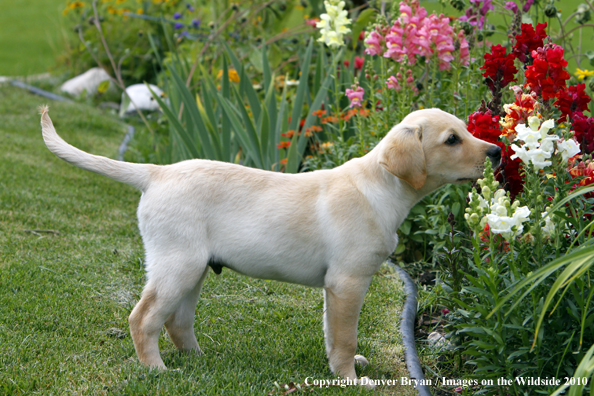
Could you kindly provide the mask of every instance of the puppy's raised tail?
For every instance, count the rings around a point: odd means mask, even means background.
[[[152,170],[157,167],[157,165],[129,163],[87,153],[68,144],[58,135],[48,114],[48,106],[41,106],[39,109],[41,116],[42,133],[46,145],[50,151],[63,160],[83,169],[91,171],[130,185],[135,187],[142,191],[146,190],[150,183]]]

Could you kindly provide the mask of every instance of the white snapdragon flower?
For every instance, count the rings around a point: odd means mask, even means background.
[[[528,164],[530,161],[530,157],[527,150],[524,146],[519,146],[515,144],[511,144],[511,149],[516,153],[510,157],[513,160],[517,158],[520,158],[523,163]]]
[[[491,201],[490,212],[498,216],[507,216],[508,212],[506,204],[509,204],[509,199],[503,189],[498,189],[495,193]]]
[[[552,165],[552,161],[547,160],[551,157],[551,153],[541,149],[532,150],[528,151],[528,155],[530,156],[530,160],[533,164],[536,170],[544,169],[546,167]]]
[[[318,22],[316,26],[320,29],[321,37],[317,40],[324,43],[328,46],[337,48],[344,45],[344,35],[352,31],[347,27],[351,22],[351,20],[347,18],[348,12],[344,9],[345,1],[329,0],[324,2],[326,10],[326,13],[320,15],[320,22]]]
[[[540,141],[540,149],[551,154],[553,153],[555,148],[554,143],[558,141],[559,137],[556,135],[548,135]]]
[[[522,206],[524,207],[518,207],[515,211],[512,217],[513,220],[516,227],[516,231],[515,232],[514,237],[519,235],[522,233],[523,229],[523,223],[527,221],[531,212],[529,208],[526,206]]]
[[[529,127],[523,124],[518,124],[515,129],[517,133],[516,141],[522,141],[525,143],[520,146],[512,143],[511,147],[515,154],[511,156],[511,159],[520,158],[524,164],[532,163],[537,170],[543,169],[544,167],[552,165],[552,161],[548,161],[555,149],[554,143],[561,139],[556,135],[548,135],[549,130],[554,127],[554,120],[547,120],[540,125],[540,120],[537,116],[528,117],[528,123]]]
[[[552,219],[552,215],[545,217],[545,225],[541,228],[542,232],[542,235],[546,238],[551,238],[551,236],[555,231],[555,225]],[[541,216],[544,217],[548,213],[546,212],[542,212]]]
[[[523,223],[527,221],[530,214],[530,209],[526,206],[517,208],[511,217],[506,215],[493,214],[493,213],[487,215],[487,221],[491,232],[502,235],[506,239],[514,238],[522,234],[523,228]]]
[[[495,214],[488,214],[487,219],[489,226],[489,230],[494,233],[504,235],[504,237],[511,235],[512,229],[514,223],[512,218],[508,216],[499,216]]]
[[[537,129],[536,131],[531,128],[526,127],[524,124],[518,124],[515,129],[517,136],[515,140],[521,140],[525,142],[524,145],[531,149],[533,148],[537,148],[539,143],[540,143],[541,135]]]
[[[542,138],[546,137],[550,129],[554,128],[555,124],[553,119],[549,119],[551,120],[544,121],[539,130],[541,134]]]
[[[569,158],[570,158],[580,153],[580,145],[573,139],[568,139],[570,140],[565,140],[559,143],[558,144],[558,149],[562,156],[563,162],[567,162]]]

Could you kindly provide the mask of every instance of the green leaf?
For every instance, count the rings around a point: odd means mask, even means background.
[[[98,87],[97,90],[100,94],[104,94],[109,88],[110,84],[110,80],[105,80],[101,82]],[[123,95],[126,96],[128,95]]]
[[[352,48],[355,49],[358,42],[358,38],[360,34],[365,28],[375,17],[376,9],[372,8],[367,8],[359,14],[357,20],[353,23],[352,28]]]

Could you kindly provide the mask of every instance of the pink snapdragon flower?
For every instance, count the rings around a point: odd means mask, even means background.
[[[482,30],[484,26],[486,16],[488,12],[494,9],[494,7],[491,2],[491,0],[469,0],[472,6],[466,10],[464,15],[459,18],[460,21],[467,21],[470,25],[475,26]]]
[[[387,80],[386,82],[387,86],[389,89],[393,89],[397,91],[399,91],[401,88],[400,84],[398,82],[397,78],[394,76],[390,76]]]
[[[518,9],[518,6],[516,2],[512,1],[509,1],[505,3],[504,8],[505,8],[512,11],[512,12],[517,13]]]
[[[358,86],[355,90],[351,89],[346,89],[346,95],[351,102],[349,107],[361,107],[361,101],[363,100],[364,90],[362,87]]]
[[[377,28],[369,33],[365,41],[366,47],[365,52],[370,55],[382,55],[387,58],[391,58],[395,61],[401,63],[407,59],[409,65],[414,65],[418,57],[425,57],[427,63],[434,54],[438,58],[440,71],[450,69],[450,64],[455,58],[453,54],[457,47],[460,51],[459,56],[460,62],[467,66],[469,62],[469,51],[468,44],[462,32],[456,33],[450,23],[450,19],[442,14],[438,16],[434,14],[427,16],[427,10],[420,6],[418,0],[411,0],[409,4],[400,2],[400,16],[388,30]],[[489,0],[481,0],[486,13],[492,7]],[[383,43],[387,47],[384,51]]]
[[[459,60],[462,65],[468,66],[469,64],[470,59],[469,44],[465,37],[464,32],[465,31],[460,30],[457,35],[457,37],[459,45]]]
[[[437,55],[440,70],[445,70],[450,68],[450,62],[455,59],[451,53],[456,49],[453,43],[454,39],[454,30],[449,24],[449,18],[443,16],[443,14],[438,17],[434,14],[425,20],[423,29],[422,30],[422,40],[424,43],[423,47],[429,49],[422,54],[428,57],[431,53],[431,44],[435,45],[434,51]]]
[[[412,74],[412,70],[410,69],[406,71],[407,76],[406,81],[408,87],[414,88],[414,78]]]
[[[372,30],[364,41],[367,46],[365,53],[369,55],[383,55],[384,49],[382,44],[384,44],[384,38],[381,34],[374,30]]]

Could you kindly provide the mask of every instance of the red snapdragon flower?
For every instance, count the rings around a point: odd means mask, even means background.
[[[562,113],[562,115],[558,120],[558,122],[564,122],[569,119],[571,120],[574,113],[579,112],[589,111],[588,105],[591,99],[585,91],[585,84],[581,83],[576,86],[570,86],[565,89],[561,90],[557,93],[557,99],[554,104]]]
[[[580,145],[582,153],[587,154],[594,152],[594,118],[585,116],[582,111],[578,111],[573,113],[572,118],[572,125],[574,132],[574,138]]]
[[[564,50],[561,46],[551,43],[532,52],[532,56],[534,59],[533,64],[528,66],[525,73],[527,83],[533,91],[542,96],[543,100],[553,99],[558,91],[566,87],[566,81],[571,77],[565,69],[568,63],[563,57]]]
[[[536,50],[544,45],[544,40],[547,36],[546,32],[547,22],[538,24],[535,31],[534,27],[530,24],[521,24],[521,34],[515,36],[516,42],[513,49],[513,53],[515,57],[525,64],[530,64],[532,51]]]
[[[491,111],[487,110],[486,112],[476,111],[469,116],[467,128],[474,136],[482,140],[498,145],[503,148],[503,143],[499,142],[499,136],[501,135],[501,131],[499,127],[499,115],[492,115]]]
[[[501,155],[501,164],[496,173],[496,179],[503,185],[506,190],[510,191],[511,198],[514,199],[523,189],[524,182],[519,172],[521,161],[519,158],[512,160],[510,157],[516,153],[509,147],[499,140],[502,133],[499,127],[499,115],[492,115],[490,109],[485,112],[477,111],[469,116],[467,129],[476,137],[497,145],[502,148]]]
[[[502,148],[501,157],[501,162],[500,166],[496,172],[496,178],[501,184],[505,190],[510,192],[510,197],[513,201],[516,196],[523,191],[524,181],[520,173],[520,166],[522,163],[521,159],[517,158],[512,160],[510,157],[516,153],[511,148],[511,146],[506,146]]]
[[[491,52],[484,55],[485,62],[481,69],[486,71],[482,74],[486,78],[486,82],[491,91],[494,92],[506,86],[511,82],[515,81],[515,75],[518,71],[514,64],[515,55],[512,53],[506,55],[506,48],[500,45],[495,45],[491,47]]]

